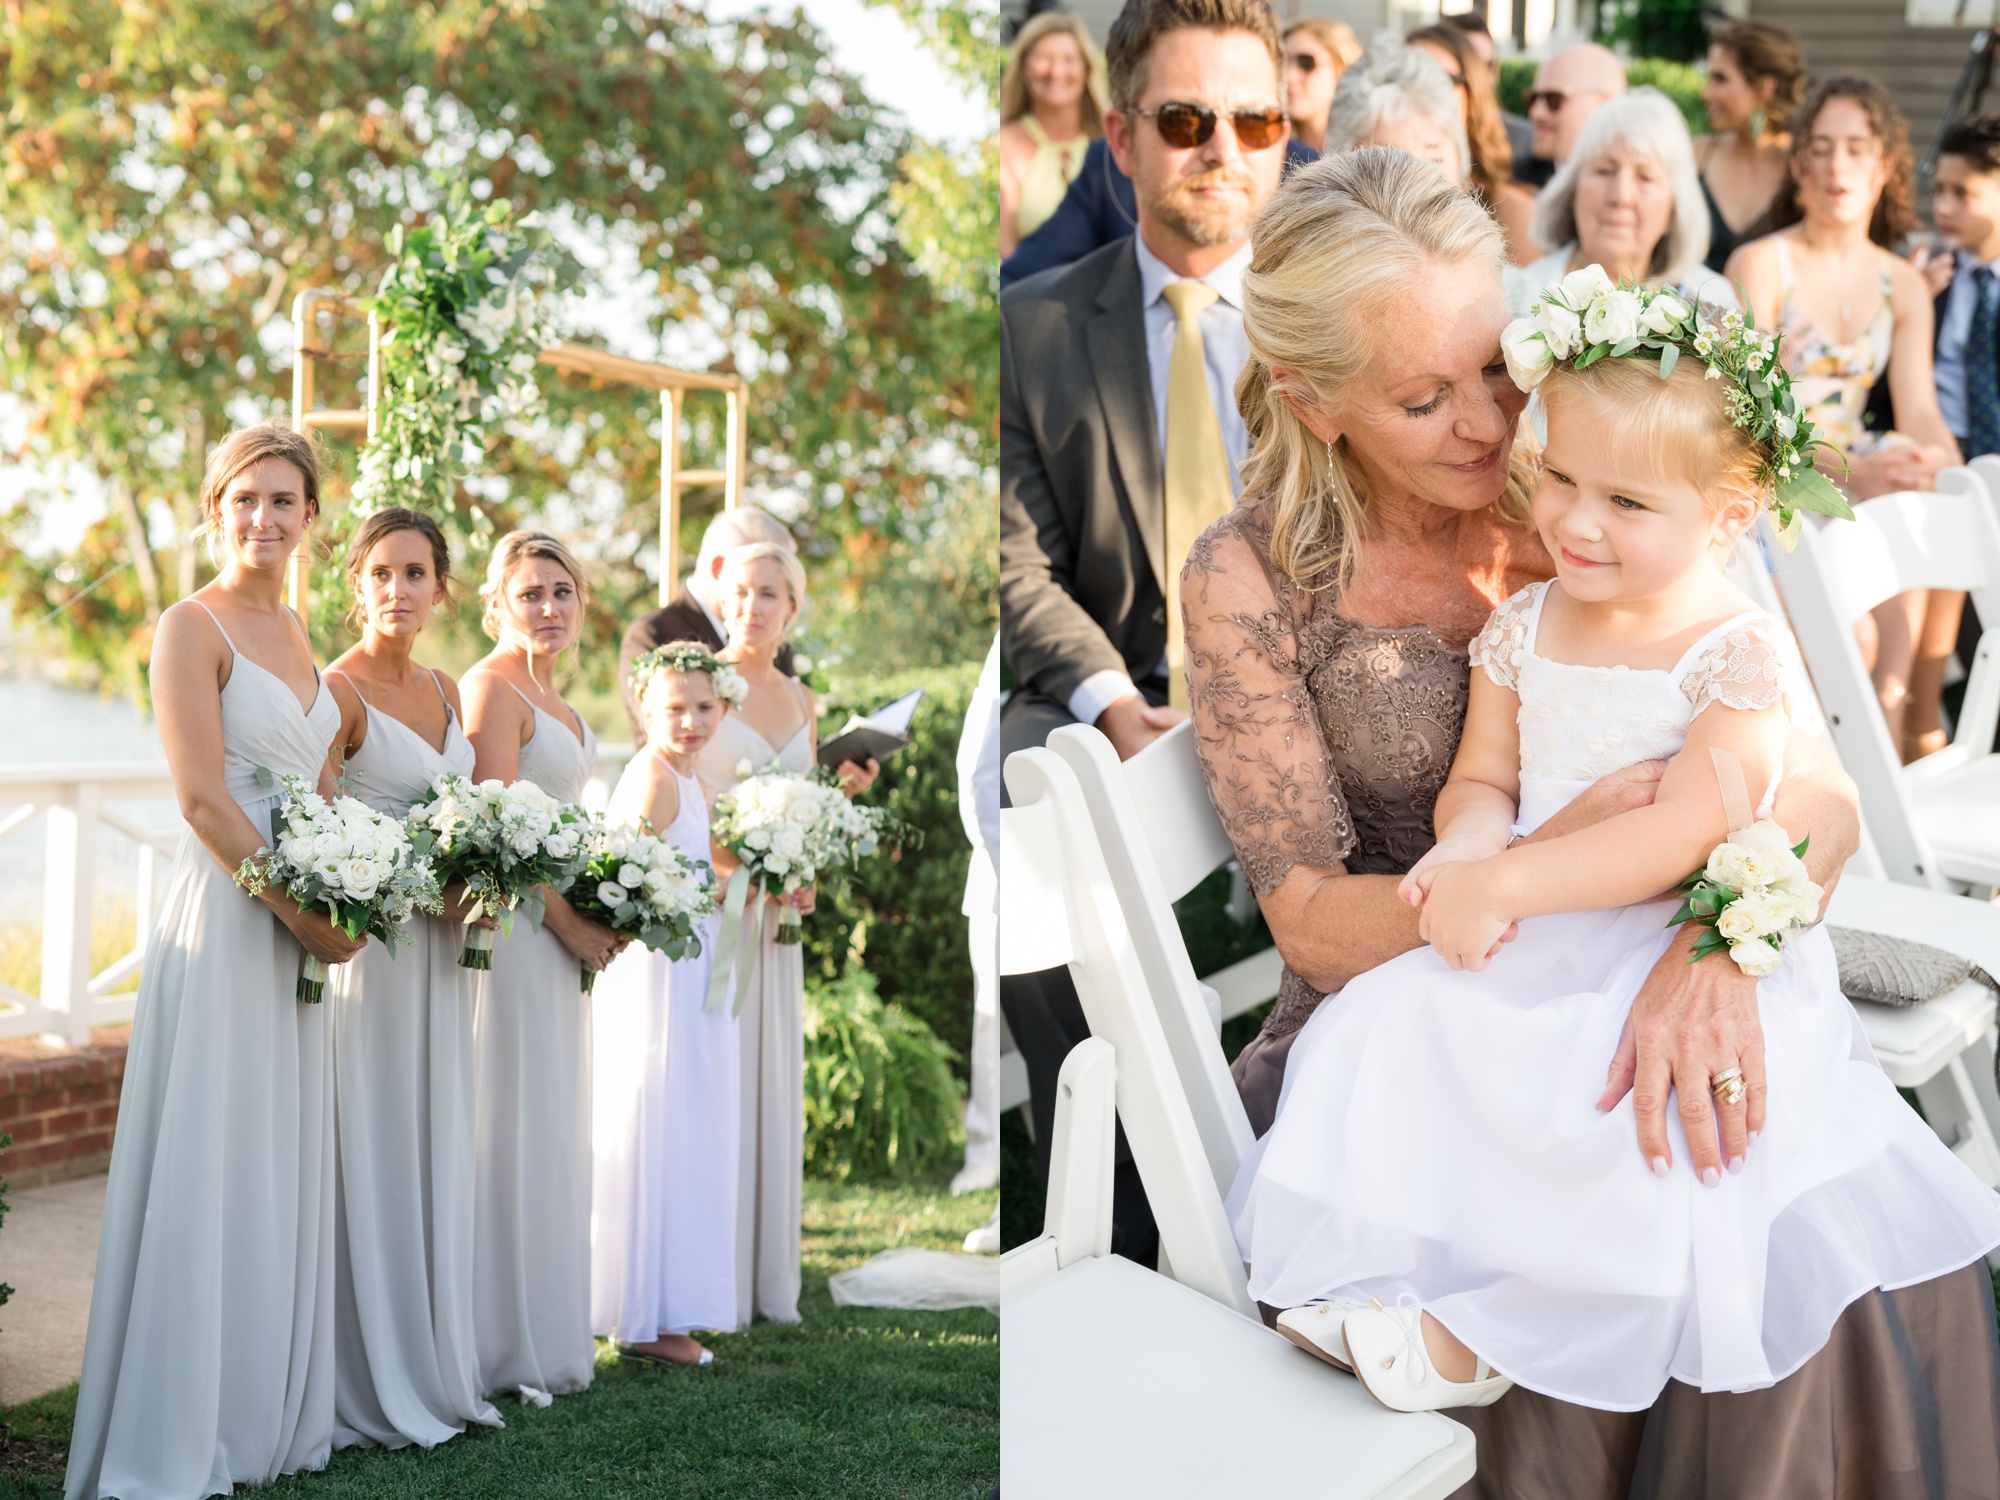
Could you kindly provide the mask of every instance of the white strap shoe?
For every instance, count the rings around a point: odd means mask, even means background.
[[[1478,1359],[1473,1380],[1465,1382],[1448,1381],[1433,1367],[1423,1340],[1421,1305],[1415,1297],[1405,1292],[1395,1308],[1384,1307],[1378,1300],[1349,1312],[1342,1323],[1342,1334],[1353,1370],[1372,1395],[1388,1408],[1404,1412],[1433,1411],[1457,1407],[1490,1405],[1514,1386],[1510,1379],[1493,1373],[1484,1359]]]
[[[1351,1374],[1353,1370],[1343,1336],[1342,1326],[1347,1314],[1370,1304],[1349,1300],[1308,1302],[1286,1309],[1279,1314],[1276,1323],[1277,1331],[1300,1348]]]

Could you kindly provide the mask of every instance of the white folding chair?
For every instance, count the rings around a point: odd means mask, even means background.
[[[1938,493],[1903,492],[1873,499],[1858,507],[1855,520],[1805,526],[1795,550],[1777,558],[1777,579],[1841,759],[1861,790],[1863,812],[1889,878],[1942,890],[1970,888],[1985,896],[2000,886],[2000,757],[1990,751],[2000,713],[2000,665],[1991,624],[1980,642],[1951,746],[1906,767],[1902,766],[1853,635],[1854,621],[1886,599],[1917,588],[1969,590],[1982,620],[2000,625],[2000,518],[1985,482],[1974,469],[1959,468],[1940,472]]]
[[[1032,972],[1067,962],[1094,1034],[1066,1059],[1059,1081],[1049,1206],[1043,1235],[1002,1258],[1002,1486],[1007,1493],[1047,1500],[1139,1494],[1206,1500],[1216,1495],[1441,1500],[1475,1473],[1470,1432],[1436,1414],[1402,1415],[1379,1407],[1352,1378],[1300,1353],[1256,1320],[1205,1152],[1077,778],[1057,752],[1042,747],[1011,756],[1005,769],[1013,806],[1003,813],[1002,972]],[[1109,1253],[1113,1096],[1163,1232],[1175,1249],[1177,1282]]]

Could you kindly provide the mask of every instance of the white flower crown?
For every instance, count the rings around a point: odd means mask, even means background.
[[[1796,537],[1802,510],[1852,520],[1853,514],[1842,494],[1813,466],[1812,450],[1833,447],[1814,437],[1811,421],[1798,410],[1790,376],[1779,361],[1780,332],[1759,333],[1741,313],[1731,309],[1714,322],[1671,290],[1615,284],[1600,265],[1593,264],[1570,273],[1544,291],[1532,315],[1512,321],[1502,333],[1502,348],[1510,376],[1523,391],[1533,391],[1558,362],[1582,369],[1605,357],[1657,360],[1661,379],[1669,378],[1682,353],[1690,353],[1707,365],[1706,378],[1731,381],[1725,400],[1733,426],[1748,429],[1767,457],[1756,478],[1773,491],[1772,507],[1780,539],[1788,548]]]
[[[660,673],[708,673],[716,694],[732,711],[740,709],[747,696],[747,684],[736,670],[697,642],[673,641],[659,645],[635,659],[629,674],[635,691],[643,697],[652,678]]]

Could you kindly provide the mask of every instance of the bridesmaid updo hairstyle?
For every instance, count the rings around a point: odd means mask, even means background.
[[[1497,273],[1504,257],[1503,234],[1477,198],[1453,185],[1430,163],[1395,148],[1369,147],[1326,158],[1291,173],[1252,224],[1253,259],[1243,281],[1243,322],[1251,356],[1234,390],[1251,448],[1242,469],[1243,496],[1271,506],[1270,558],[1290,579],[1304,587],[1340,589],[1353,571],[1357,540],[1365,530],[1365,504],[1343,439],[1328,449],[1292,410],[1287,395],[1310,407],[1322,406],[1367,372],[1384,341],[1408,337],[1382,310],[1414,273],[1428,266],[1483,261]],[[1535,479],[1524,455],[1515,451],[1504,505],[1525,520]],[[1272,379],[1276,367],[1288,369],[1287,380]]]
[[[747,565],[759,560],[771,560],[779,565],[796,611],[795,620],[804,614],[808,600],[806,574],[796,552],[778,544],[769,542],[755,542],[730,549],[724,554],[723,571],[738,565]]]
[[[292,465],[300,473],[309,521],[318,517],[320,508],[320,476],[316,449],[309,437],[279,424],[267,423],[234,430],[209,452],[198,499],[202,520],[198,534],[204,535],[211,560],[220,565],[221,502],[231,483],[247,469],[268,458],[278,458]]]
[[[504,623],[506,580],[518,565],[531,559],[543,559],[555,562],[568,572],[578,592],[580,604],[587,606],[590,600],[590,591],[583,569],[573,553],[559,540],[546,532],[531,530],[516,530],[501,537],[493,549],[485,579],[478,590],[482,603],[482,630],[495,643],[501,640]]]
[[[1580,371],[1572,363],[1559,363],[1550,370],[1537,392],[1552,412],[1582,402],[1590,407],[1592,445],[1640,470],[1681,475],[1707,498],[1712,515],[1737,496],[1767,501],[1770,492],[1756,479],[1766,457],[1747,429],[1733,426],[1726,404],[1725,382],[1706,379],[1706,367],[1698,358],[1682,358],[1664,381],[1654,359],[1605,358]],[[1723,310],[1704,306],[1703,317],[1719,321]]]
[[[349,610],[348,620],[358,634],[362,627],[359,599],[362,572],[374,547],[389,536],[405,531],[417,532],[426,542],[431,550],[434,575],[444,593],[443,606],[450,609],[455,603],[452,587],[449,544],[440,526],[430,515],[410,509],[397,507],[376,512],[365,520],[353,539],[345,563],[345,576],[350,595],[358,602]]]

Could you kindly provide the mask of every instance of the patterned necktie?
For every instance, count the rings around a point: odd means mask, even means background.
[[[1162,293],[1177,317],[1177,333],[1170,360],[1166,407],[1165,480],[1167,651],[1170,703],[1188,706],[1179,577],[1191,544],[1208,526],[1228,512],[1233,502],[1226,450],[1207,381],[1199,314],[1220,295],[1201,281],[1183,280],[1168,285]]]
[[[1972,273],[1977,296],[1965,357],[1967,425],[1967,459],[2000,450],[2000,350],[1996,350],[1996,338],[2000,336],[2000,282],[1988,266],[1977,266]]]

